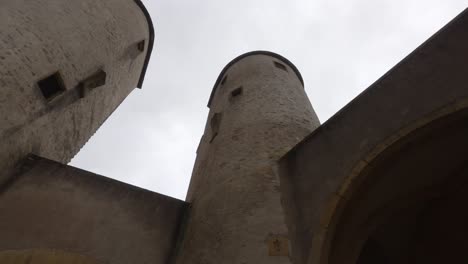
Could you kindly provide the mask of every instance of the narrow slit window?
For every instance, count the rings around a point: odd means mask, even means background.
[[[231,97],[235,97],[241,95],[243,91],[243,87],[241,86],[235,89],[231,92]]]
[[[287,67],[283,64],[276,61],[274,61],[274,63],[275,67],[276,67],[287,72]]]
[[[48,100],[49,100],[58,95],[66,90],[62,79],[59,72],[57,71],[51,75],[41,80],[37,83],[44,97]]]
[[[141,41],[137,43],[137,47],[140,52],[143,52],[145,49],[145,40],[141,40]]]
[[[220,85],[224,85],[227,79],[227,75],[225,75],[222,80],[221,79]]]
[[[222,115],[222,113],[215,113],[212,117],[210,121],[211,133],[210,144],[215,139],[218,134],[221,121]]]

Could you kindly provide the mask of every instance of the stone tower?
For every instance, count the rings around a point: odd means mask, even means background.
[[[274,168],[277,160],[320,124],[304,90],[302,77],[296,67],[288,60],[277,54],[264,51],[256,51],[241,55],[232,61],[223,69],[214,86],[208,105],[210,109],[206,127],[197,151],[197,156],[186,201],[191,203],[177,264],[200,263],[289,263],[289,250],[288,235],[280,199],[279,181]]]
[[[462,13],[327,121],[319,127],[319,122],[306,96],[302,79],[296,67],[286,59],[272,52],[256,51],[242,55],[230,62],[219,75],[209,100],[210,113],[200,145],[186,202],[146,190],[66,165],[112,112],[135,87],[141,87],[151,52],[154,36],[151,20],[140,0],[95,1],[91,0],[19,0],[1,2],[0,15],[0,264],[59,263],[104,264],[152,263],[161,264],[272,264],[467,263],[468,239],[468,217],[466,191],[468,187],[468,73],[468,9]]]
[[[80,0],[20,0],[16,1],[1,1],[0,10],[0,264],[53,263],[100,264],[157,263],[166,264],[170,261],[182,217],[186,209],[185,202],[120,182],[66,165],[70,160],[135,87],[141,88],[154,43],[154,29],[149,15],[141,0],[114,0],[110,1]]]
[[[148,13],[141,1],[117,0],[111,2],[87,0],[79,1],[48,0],[28,1],[2,1],[0,14],[0,184],[6,181],[16,165],[27,155],[31,153],[66,164],[81,148],[107,118],[136,86],[141,88],[153,45],[154,33],[152,23]]]

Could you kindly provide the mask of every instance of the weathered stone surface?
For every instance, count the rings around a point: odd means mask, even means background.
[[[276,160],[315,128],[319,122],[305,93],[300,76],[296,68],[287,60],[275,54],[266,52],[254,52],[238,57],[223,70],[216,83],[209,104],[210,110],[205,130],[197,152],[197,157],[186,201],[192,204],[177,263],[227,263],[290,263],[286,227],[280,200],[279,180],[274,170]],[[285,66],[280,68],[275,66],[275,62]]]
[[[16,256],[21,260],[26,254],[3,254],[7,250],[51,250],[68,252],[77,256],[62,256],[62,261],[69,257],[69,261],[86,261],[78,255],[85,256],[99,263],[127,264],[132,263],[168,263],[173,253],[179,229],[187,204],[182,201],[142,189],[66,165],[33,156],[29,158],[16,172],[15,176],[0,191],[0,257]],[[36,256],[39,263],[44,259],[58,258],[49,254],[43,254],[39,252]]]
[[[144,65],[146,51],[136,56],[132,55],[137,43],[144,39],[148,40],[150,32],[147,18],[135,1],[128,0],[100,1],[87,0],[79,1],[53,0],[41,0],[35,1],[20,0],[2,2],[0,12],[0,184],[5,180],[14,165],[29,153],[40,155],[66,164],[79,150],[112,112],[137,85]],[[62,77],[65,91],[49,100],[43,96],[36,82],[58,71]],[[100,69],[106,72],[106,84],[87,92],[84,98],[80,98],[79,84]]]
[[[253,264],[262,263],[330,264],[353,263],[466,263],[468,211],[463,209],[466,203],[468,142],[468,50],[468,10],[416,50],[321,127],[304,91],[302,78],[293,64],[277,54],[261,51],[241,55],[228,64],[217,79],[208,103],[210,110],[194,169],[186,203],[65,165],[135,86],[141,86],[153,41],[153,29],[140,0],[91,1],[49,0],[3,2],[0,15],[0,262],[17,263],[41,263],[56,262],[101,263]],[[28,153],[34,153],[50,159],[31,156],[25,163],[15,167]]]
[[[361,200],[378,203],[383,202],[379,197],[392,197],[398,193],[397,182],[404,186],[424,185],[434,183],[426,173],[438,174],[445,170],[446,179],[450,178],[453,170],[460,166],[460,158],[467,156],[463,151],[467,143],[456,128],[447,124],[446,128],[452,132],[441,137],[447,143],[431,148],[416,144],[416,139],[428,134],[416,132],[426,127],[468,107],[467,71],[468,51],[468,12],[466,11],[422,45],[369,88],[341,110],[282,158],[280,176],[283,193],[283,202],[291,235],[294,259],[298,263],[353,263],[353,255],[347,255],[338,250],[332,251],[335,239],[342,241],[341,248],[359,253],[353,245],[362,246],[366,237],[358,237],[347,236],[348,240],[340,240],[335,234],[345,234],[352,229],[358,230],[358,226],[348,225],[352,219],[365,218],[366,213],[361,210],[362,215],[358,217],[359,207],[370,211],[368,217],[374,213],[365,203],[347,203],[355,195],[360,194]],[[387,172],[392,171],[393,184],[388,183],[387,188],[359,189],[366,173],[375,166],[374,161],[388,154],[390,149],[396,149],[396,146],[423,151],[427,151],[426,155],[419,155],[406,156],[401,153],[396,156],[406,157],[412,162],[395,161],[392,165],[407,164],[406,172],[393,170],[388,167]],[[355,205],[347,209],[350,219],[340,217],[348,205]],[[350,229],[335,230],[339,226],[346,226]],[[387,173],[382,172],[374,174],[384,177]],[[367,222],[360,222],[364,227]]]
[[[77,254],[73,254],[68,252],[53,250],[35,249],[33,250],[6,250],[0,252],[0,263],[7,264],[58,264],[62,263],[85,264],[101,264],[85,256]]]

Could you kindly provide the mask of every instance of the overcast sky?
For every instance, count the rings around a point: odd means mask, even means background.
[[[319,0],[238,0],[234,1],[208,0],[146,0],[145,3],[153,19],[156,35],[155,46],[142,90],[135,89],[72,161],[71,165],[157,192],[181,199],[185,197],[195,157],[195,151],[202,134],[208,111],[206,105],[213,85],[220,71],[230,60],[243,53],[254,50],[269,50],[284,56],[295,64],[304,78],[306,91],[322,123],[360,93],[465,8],[468,0],[390,0],[386,1],[370,0],[346,0],[341,1]]]

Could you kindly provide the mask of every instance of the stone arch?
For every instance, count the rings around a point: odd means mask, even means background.
[[[457,254],[467,250],[463,246],[468,242],[457,236],[454,229],[453,236],[440,230],[438,223],[458,222],[451,229],[463,228],[461,219],[468,220],[468,214],[456,209],[463,204],[463,186],[468,187],[467,177],[468,169],[468,152],[468,138],[462,135],[468,135],[468,100],[464,99],[450,104],[400,129],[363,158],[348,175],[336,194],[329,199],[328,205],[321,215],[322,230],[314,237],[309,263],[333,264],[338,263],[367,263],[359,259],[363,249],[369,240],[381,244],[384,239],[382,247],[383,254],[390,263],[406,263],[422,261],[422,252],[431,252],[430,258],[423,261],[443,262],[449,260],[444,256],[450,253],[453,258],[462,256]],[[425,172],[428,174],[409,177],[402,164],[412,167],[410,172]],[[439,252],[434,242],[441,238],[453,241],[439,246]],[[396,248],[396,243],[405,244],[409,252],[403,252],[403,248]],[[440,218],[441,213],[452,218],[444,220]],[[436,229],[434,233],[427,235],[428,231]],[[420,233],[409,234],[410,230]],[[398,187],[392,189],[390,183]],[[354,228],[354,234],[348,233]],[[372,201],[366,205],[365,200]],[[379,194],[381,198],[375,199]],[[442,164],[435,163],[439,160]],[[344,246],[344,241],[349,244]]]

